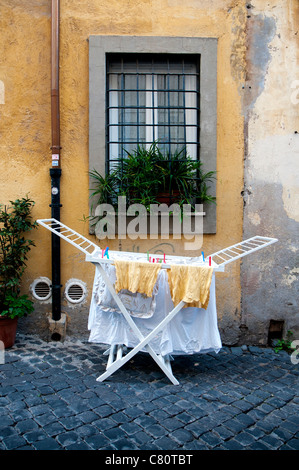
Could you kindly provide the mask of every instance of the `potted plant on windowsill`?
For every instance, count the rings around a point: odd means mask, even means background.
[[[138,145],[137,149],[132,152],[127,152],[126,157],[121,160],[116,170],[116,176],[118,180],[119,195],[126,196],[127,202],[127,207],[136,203],[144,205],[148,212],[151,204],[157,203],[156,197],[161,177],[156,171],[157,161],[159,155],[155,144],[152,144],[148,149]]]
[[[33,311],[33,302],[29,299],[27,295],[21,295],[21,282],[22,276],[26,267],[27,255],[34,243],[32,240],[24,238],[25,233],[36,227],[37,223],[32,221],[30,213],[34,202],[27,197],[13,201],[10,201],[11,207],[0,205],[0,339],[4,344],[5,349],[14,345],[18,319],[25,316]]]
[[[127,209],[131,204],[142,204],[150,213],[150,205],[164,203],[168,205],[175,203],[181,205],[190,204],[193,210],[195,203],[201,204],[215,202],[215,197],[209,195],[209,184],[215,177],[215,171],[203,172],[202,163],[188,156],[185,147],[171,154],[163,154],[155,141],[149,148],[138,146],[133,152],[127,152],[126,157],[120,160],[117,167],[103,178],[95,169],[89,173],[93,181],[92,195],[95,205],[106,203],[116,206],[118,196],[126,196]]]
[[[159,157],[156,166],[161,175],[157,198],[158,202],[168,204],[177,203],[182,206],[184,204],[190,204],[193,209],[196,202],[202,204],[211,202],[215,203],[216,198],[208,194],[209,188],[208,183],[215,179],[215,171],[203,172],[202,167],[202,162],[194,159],[187,155],[186,149],[184,146],[181,150],[177,150],[172,154],[163,154],[158,149]]]

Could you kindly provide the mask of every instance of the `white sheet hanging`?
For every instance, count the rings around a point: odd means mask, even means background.
[[[151,347],[159,354],[165,355],[170,354],[177,355],[182,354],[205,353],[213,351],[218,352],[222,346],[217,323],[217,317],[215,291],[215,276],[214,274],[210,290],[210,299],[207,309],[188,307],[183,309],[177,315],[155,339],[150,342]],[[109,306],[101,300],[107,295],[100,273],[96,272],[89,315],[88,328],[90,332],[89,342],[108,344],[123,344],[130,348],[136,346],[139,342],[129,327],[127,322],[117,308]],[[151,305],[154,311],[148,318],[134,318],[136,324],[144,336],[151,332],[174,307],[170,294],[168,283],[167,270],[164,269],[159,273]],[[104,267],[110,275],[111,280],[115,282],[115,267],[110,265]],[[136,296],[134,302],[138,301]],[[135,307],[139,308],[135,302]]]
[[[156,282],[153,290],[152,297],[148,297],[144,294],[138,292],[134,293],[127,290],[121,290],[118,295],[126,308],[131,315],[135,317],[146,318],[150,318],[154,313],[156,305],[156,298],[158,291],[158,282]],[[94,287],[94,296],[97,304],[103,307],[108,307],[112,310],[120,314],[121,314],[111,293],[106,285],[103,281],[100,275],[96,277],[96,281]],[[110,264],[105,266],[105,269],[113,285],[115,285],[116,279],[116,270],[115,266]]]

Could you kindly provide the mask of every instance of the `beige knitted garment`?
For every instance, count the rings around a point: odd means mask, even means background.
[[[134,293],[137,292],[142,293],[149,297],[151,297],[156,280],[161,268],[161,264],[157,263],[156,264],[152,263],[136,262],[119,260],[115,260],[114,262],[116,270],[116,278],[115,289],[117,293],[121,290],[124,289],[128,290]]]
[[[197,307],[206,309],[208,305],[213,272],[213,268],[209,267],[202,267],[183,265],[173,265],[169,271],[168,269],[168,280],[172,299],[175,307],[182,299],[187,304],[186,307]]]

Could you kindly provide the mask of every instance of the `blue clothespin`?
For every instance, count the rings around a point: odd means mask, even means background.
[[[205,262],[204,253],[202,250],[202,254],[203,262]]]
[[[104,255],[105,257],[106,255],[108,260],[109,258],[109,254],[108,253],[109,247],[106,247],[106,249]]]

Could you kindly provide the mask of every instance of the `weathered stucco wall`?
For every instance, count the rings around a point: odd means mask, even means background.
[[[61,164],[61,220],[89,238],[88,225],[81,220],[88,212],[88,36],[94,35],[218,37],[217,130],[217,234],[204,237],[203,251],[209,253],[241,240],[243,235],[260,233],[278,236],[282,232],[294,234],[293,185],[290,180],[295,166],[292,148],[296,144],[294,130],[295,106],[291,104],[289,95],[292,73],[284,73],[295,67],[293,54],[295,45],[295,0],[284,7],[284,2],[252,2],[252,9],[246,1],[217,0],[211,1],[181,0],[100,0],[75,2],[70,0],[62,0],[61,5],[60,48]],[[50,183],[49,170],[51,162],[50,93],[50,48],[51,2],[44,0],[13,1],[2,0],[0,7],[0,26],[3,33],[0,45],[0,77],[5,89],[1,94],[1,147],[2,170],[0,176],[2,204],[28,193],[36,202],[33,217],[40,218],[50,217]],[[268,292],[269,277],[282,244],[263,255],[263,266],[253,257],[243,263],[242,272],[243,292],[242,300],[243,316],[241,310],[240,262],[230,265],[225,273],[217,275],[217,294],[219,325],[224,343],[234,344],[243,339],[240,324],[260,321],[264,292]],[[93,269],[75,249],[62,242],[62,284],[75,277],[87,283],[89,295],[85,304],[75,308],[63,307],[70,319],[68,330],[71,334],[87,335],[88,302],[92,287]],[[35,234],[36,247],[32,250],[24,281],[24,291],[28,290],[32,281],[41,275],[51,278],[50,234],[40,227]],[[280,265],[290,266],[290,272],[285,270],[285,285],[278,270],[279,286],[276,291],[279,298],[289,288],[295,274],[291,253],[295,253],[295,241],[285,235],[287,259],[280,254]],[[45,328],[45,311],[50,311],[50,305],[36,305],[36,311],[22,323],[24,330],[42,332]],[[122,242],[122,250],[146,250],[157,244],[126,240]],[[165,253],[182,253],[182,241],[169,240]],[[277,214],[281,209],[291,229],[279,221]],[[260,285],[255,290],[251,281],[254,275],[260,279]],[[243,178],[245,149],[246,153],[246,185],[244,190]],[[285,160],[280,159],[279,147],[290,152],[283,152]],[[284,69],[283,77],[275,71],[278,66]],[[120,247],[116,241],[110,243],[111,249]],[[292,171],[288,174],[286,161],[291,165]],[[259,27],[261,20],[265,28],[261,31]],[[276,165],[283,170],[283,174],[278,173]],[[243,215],[243,199],[246,203]],[[271,205],[269,195],[275,203]]]
[[[253,340],[262,344],[267,344],[270,320],[284,321],[284,337],[289,329],[298,337],[299,316],[298,303],[298,260],[299,206],[298,202],[299,188],[298,158],[299,154],[299,126],[298,37],[299,5],[297,1],[282,1],[268,2],[259,0],[251,2],[250,17],[247,22],[247,57],[246,96],[244,102],[244,110],[247,137],[244,184],[244,238],[259,233],[278,238],[279,242],[269,249],[264,250],[257,256],[244,259],[241,270],[242,278],[242,319],[246,341]]]

